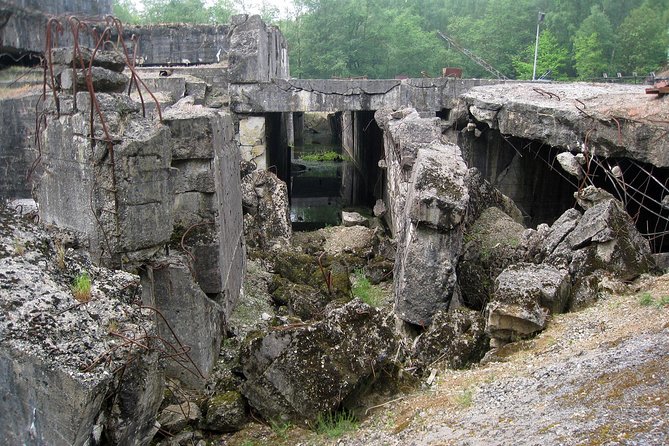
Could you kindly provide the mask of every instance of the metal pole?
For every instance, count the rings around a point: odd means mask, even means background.
[[[540,27],[540,23],[544,20],[545,14],[539,11],[538,16],[536,35],[535,48],[533,68],[533,72],[532,81],[536,80],[536,72],[538,52],[539,36]]]
[[[536,35],[536,39],[534,57],[533,70],[532,81],[536,80],[536,74],[537,60],[538,54],[539,34],[540,22],[537,23]]]

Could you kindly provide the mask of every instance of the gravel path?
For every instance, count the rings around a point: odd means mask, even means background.
[[[375,409],[374,414],[355,433],[330,443],[340,445],[613,445],[669,445],[669,307],[658,305],[659,298],[669,295],[669,274],[656,279],[647,279],[626,295],[610,297],[583,311],[555,317],[546,331],[532,340],[509,345],[500,354],[501,360],[471,370],[457,371],[441,370],[431,389],[406,397],[399,402]],[[646,307],[638,303],[641,290],[650,293],[655,303]]]

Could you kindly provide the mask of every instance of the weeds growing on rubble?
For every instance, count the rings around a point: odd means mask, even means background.
[[[89,302],[91,298],[91,287],[92,283],[90,277],[86,271],[84,271],[77,276],[74,280],[73,284],[71,288],[73,295],[76,300],[80,302]]]
[[[323,415],[319,415],[317,419],[315,429],[318,434],[327,436],[329,438],[337,438],[348,432],[356,430],[358,426],[358,422],[354,414],[348,411],[340,411],[342,412],[330,413]]]
[[[373,286],[367,278],[362,270],[358,269],[355,272],[355,278],[352,289],[353,295],[372,307],[378,307],[383,299],[382,292],[377,288]]]

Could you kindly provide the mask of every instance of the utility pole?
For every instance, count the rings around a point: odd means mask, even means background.
[[[540,24],[544,21],[545,15],[545,13],[539,11],[538,16],[536,32],[536,38],[534,58],[533,71],[532,81],[536,80],[536,70],[537,64],[538,48],[539,40]]]

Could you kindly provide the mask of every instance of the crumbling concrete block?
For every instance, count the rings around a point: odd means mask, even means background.
[[[103,439],[114,444],[144,445],[151,441],[156,413],[163,397],[164,379],[158,351],[148,347],[150,338],[156,333],[148,312],[134,303],[134,295],[138,290],[138,278],[131,274],[93,266],[88,258],[67,249],[59,262],[53,232],[47,234],[24,219],[17,219],[0,206],[0,315],[0,443],[10,445],[18,444],[83,445]],[[72,275],[85,268],[91,277],[90,302],[77,302],[70,289]],[[71,239],[71,234],[56,234],[55,240]]]
[[[123,92],[128,83],[129,79],[126,75],[114,71],[99,67],[93,66],[90,71],[92,84],[95,91],[104,92]],[[78,91],[87,89],[87,82],[88,70],[81,70],[63,69],[60,78],[60,87],[64,90],[71,91],[75,85]]]
[[[168,130],[166,126],[138,117],[124,101],[101,95],[102,103],[112,107],[116,104],[123,104],[124,113],[113,111],[104,113],[113,143],[106,142],[98,120],[93,135],[89,126],[87,113],[77,112],[71,115],[51,116],[44,135],[43,158],[44,173],[37,188],[42,221],[88,234],[91,251],[107,265],[117,265],[132,261],[138,262],[150,256],[171,237],[173,204],[170,164],[171,156]],[[85,110],[87,102],[82,96],[78,102]],[[88,136],[98,139],[92,144]],[[122,132],[119,136],[113,132]]]
[[[267,26],[258,15],[236,15],[231,18],[230,33],[230,50],[228,55],[230,82],[235,83],[245,83],[266,82],[276,78],[289,78],[287,44],[286,40],[277,28]]]
[[[167,374],[194,388],[202,388],[210,374],[217,360],[223,335],[225,317],[222,308],[207,296],[195,282],[185,258],[175,256],[160,259],[152,265],[147,266],[141,276],[142,282],[142,302],[157,309],[156,322],[160,336],[176,355],[167,362]]]
[[[90,65],[93,52],[91,48],[79,46],[79,53],[76,53],[73,47],[65,47],[53,48],[51,51],[51,63],[55,65],[61,65],[69,67],[81,68],[83,63],[86,68]],[[117,72],[122,72],[126,65],[126,61],[121,51],[98,50],[95,54],[93,65]]]

